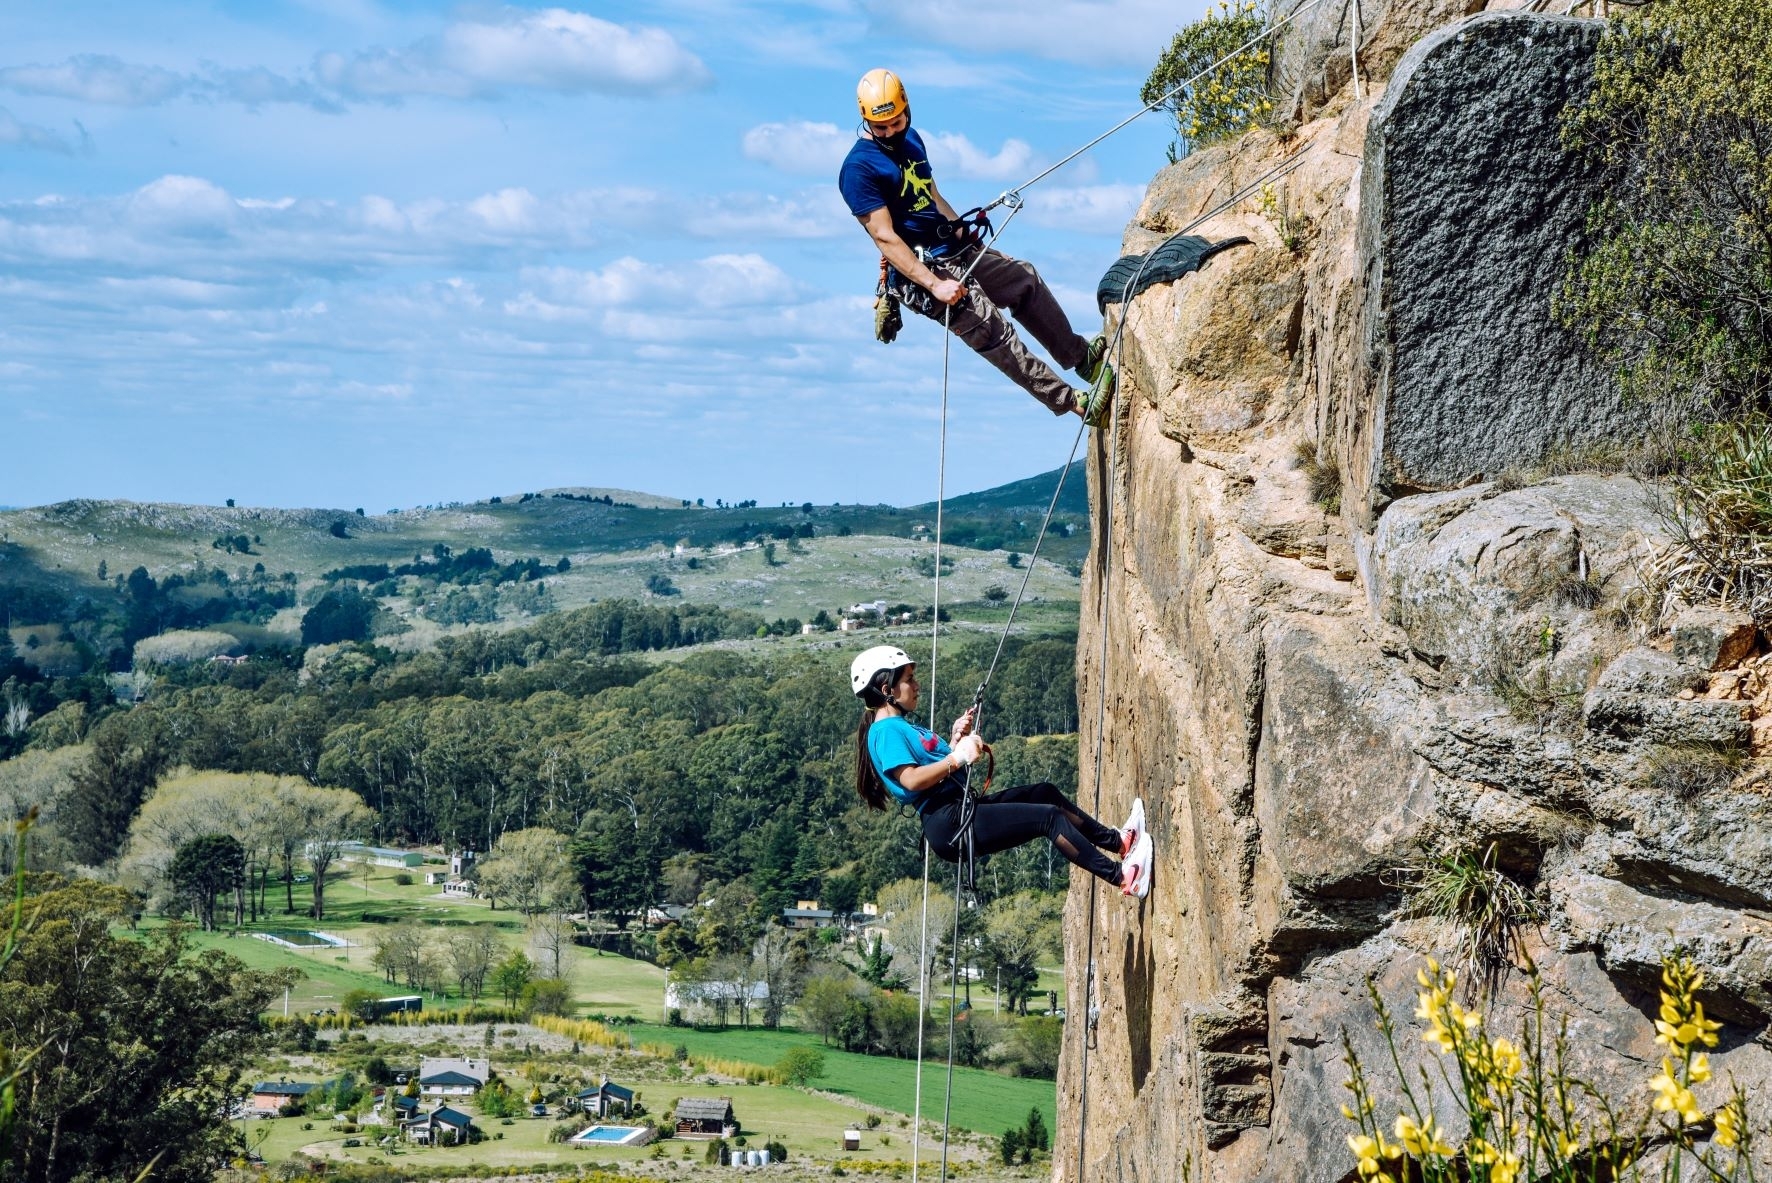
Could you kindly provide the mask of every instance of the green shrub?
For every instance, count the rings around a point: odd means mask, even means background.
[[[1772,410],[1772,339],[1766,309],[1772,300],[1772,156],[1765,147],[1772,138],[1772,10],[1761,0],[1682,0],[1653,6],[1609,25],[1598,45],[1592,94],[1565,114],[1565,142],[1607,175],[1590,219],[1589,248],[1575,254],[1556,311],[1615,364],[1632,393],[1715,414]]]
[[[393,877],[393,882],[399,886],[411,886],[414,882],[414,877],[408,872],[402,871],[396,873]]]
[[[1181,159],[1197,147],[1233,138],[1255,125],[1273,109],[1265,87],[1270,54],[1265,42],[1253,46],[1213,69],[1214,65],[1260,34],[1266,25],[1266,15],[1254,0],[1220,0],[1216,11],[1209,9],[1203,18],[1178,32],[1145,82],[1139,97],[1148,105],[1168,95],[1163,104],[1175,119],[1176,139],[1168,150],[1171,162]]]

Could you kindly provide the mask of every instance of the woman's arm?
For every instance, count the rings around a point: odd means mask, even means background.
[[[935,763],[924,765],[906,765],[890,770],[888,774],[905,790],[913,793],[926,791],[936,787],[964,765],[951,753]]]

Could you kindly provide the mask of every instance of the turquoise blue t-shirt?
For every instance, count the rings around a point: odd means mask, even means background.
[[[875,721],[870,725],[867,738],[869,754],[875,769],[890,796],[900,803],[909,803],[920,810],[938,795],[934,788],[920,792],[912,792],[901,787],[888,772],[907,766],[922,766],[938,762],[950,755],[950,746],[939,736],[899,715]]]

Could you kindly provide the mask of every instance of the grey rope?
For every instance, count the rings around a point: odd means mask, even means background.
[[[950,991],[948,1023],[948,1047],[946,1096],[944,1104],[944,1132],[939,1180],[945,1183],[948,1177],[948,1162],[951,1137],[951,1107],[953,1092],[955,1030],[956,1022],[958,967],[961,912],[961,892],[964,875],[964,861],[956,862],[956,877],[954,903],[955,914],[950,955]]]

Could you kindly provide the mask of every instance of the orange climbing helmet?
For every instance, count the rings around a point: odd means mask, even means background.
[[[908,109],[908,98],[901,81],[895,73],[883,68],[876,68],[866,73],[857,85],[857,99],[862,119],[871,123],[888,123]]]

